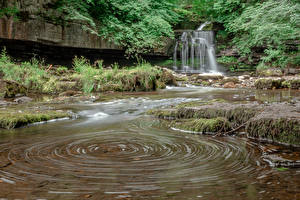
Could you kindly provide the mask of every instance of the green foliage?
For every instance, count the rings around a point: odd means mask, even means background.
[[[280,167],[275,169],[279,170],[277,171],[283,171],[281,172],[286,171],[289,169],[284,167]]]
[[[29,62],[24,62],[19,65],[16,64],[12,62],[8,55],[6,54],[6,50],[4,49],[1,54],[0,61],[0,72],[2,72],[4,76],[3,78],[6,80],[11,80],[15,81],[24,85],[28,88],[36,90],[40,90],[41,89],[44,82],[45,77],[46,79],[46,74],[45,70],[41,68],[41,64],[38,60],[34,58]]]
[[[219,58],[216,60],[220,63],[227,64],[227,63],[231,64],[232,63],[236,63],[238,61],[236,57],[230,56],[223,56]]]
[[[8,17],[12,16],[16,19],[17,19],[17,15],[20,11],[16,8],[18,7],[13,6],[12,7],[8,7],[0,9],[0,18],[2,18],[4,16],[8,16]]]
[[[172,26],[179,21],[179,15],[174,10],[176,4],[163,0],[141,0],[137,1],[133,0],[109,0],[105,1],[87,0],[83,1],[73,0],[64,0],[57,3],[57,9],[67,13],[67,19],[78,20],[86,23],[85,28],[98,35],[104,37],[125,48],[128,55],[135,55],[147,52],[154,48],[158,48],[164,44],[162,37],[174,37],[173,33]]]
[[[94,88],[95,84],[95,75],[99,74],[101,71],[91,66],[89,62],[86,58],[82,57],[81,58],[75,57],[73,61],[73,66],[75,71],[81,74],[81,80],[83,87],[83,92],[87,94],[92,92]]]
[[[235,34],[234,42],[237,46],[243,55],[251,54],[253,47],[264,47],[266,56],[262,58],[262,63],[268,63],[272,66],[279,66],[283,67],[286,66],[288,57],[287,42],[300,39],[300,30],[299,26],[300,22],[300,8],[299,4],[292,1],[284,0],[271,0],[264,2],[255,4],[246,8],[243,13],[228,24],[228,30]]]
[[[58,74],[62,74],[67,72],[68,70],[68,68],[63,66],[61,66],[57,68],[56,71]]]

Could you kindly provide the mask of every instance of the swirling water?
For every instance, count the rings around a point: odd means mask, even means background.
[[[67,105],[79,114],[79,119],[68,121],[61,121],[23,128],[10,131],[1,131],[0,150],[0,198],[7,199],[243,199],[299,199],[300,175],[300,169],[290,169],[286,171],[279,171],[270,167],[262,161],[259,151],[259,145],[244,138],[234,137],[217,137],[187,134],[168,129],[162,126],[154,119],[143,114],[146,110],[156,107],[162,107],[196,99],[212,99],[221,97],[238,100],[256,99],[255,93],[248,91],[223,90],[196,88],[184,89],[170,88],[170,89],[149,97],[135,97],[96,103]]]

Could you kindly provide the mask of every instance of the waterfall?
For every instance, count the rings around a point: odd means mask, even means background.
[[[202,31],[202,29],[207,25],[212,23],[210,22],[206,22],[202,24],[197,30],[198,31]]]
[[[197,30],[193,31],[184,31],[179,39],[176,43],[173,56],[174,62],[174,70],[184,72],[194,73],[205,72],[217,72],[217,64],[215,56],[214,34],[213,31],[201,31],[206,25],[212,22],[206,22],[200,26]],[[180,50],[180,58],[181,64],[178,63],[177,55]]]

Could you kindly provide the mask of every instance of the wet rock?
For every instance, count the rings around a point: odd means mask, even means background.
[[[259,79],[255,81],[255,85],[256,89],[277,89],[282,88],[282,84],[284,81],[284,79],[272,79],[268,78],[270,79],[260,78],[262,79]]]
[[[236,77],[228,77],[224,78],[221,82],[221,84],[223,84],[224,86],[225,83],[232,82],[235,84],[236,84],[240,82],[238,78]]]
[[[67,91],[60,93],[59,96],[73,96],[82,94],[82,92],[78,91],[71,90],[67,90]]]
[[[243,75],[238,77],[240,81],[241,80],[249,80],[250,79],[250,75]]]
[[[6,106],[11,104],[12,103],[4,100],[2,100],[0,98],[0,106]]]
[[[196,78],[194,79],[199,80],[199,79],[202,80],[206,81],[209,80],[221,80],[225,77],[223,75],[219,74],[200,74],[194,77]]]
[[[236,86],[234,82],[228,82],[226,83],[225,83],[223,87],[226,88],[236,88]]]
[[[14,102],[19,103],[27,103],[33,101],[33,99],[29,97],[21,97],[14,99]]]

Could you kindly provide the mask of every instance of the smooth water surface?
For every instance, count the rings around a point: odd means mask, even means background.
[[[269,94],[264,91],[238,90],[230,90],[207,88],[193,87],[191,88],[171,88],[146,96],[127,96],[123,99],[116,99],[104,102],[92,103],[82,103],[63,106],[71,109],[79,115],[79,119],[62,121],[27,127],[9,131],[2,130],[0,134],[0,199],[181,199],[300,199],[299,193],[300,183],[300,169],[279,170],[270,167],[261,160],[260,146],[244,138],[234,137],[217,137],[189,134],[167,129],[159,125],[158,121],[144,114],[146,110],[157,107],[164,107],[186,101],[199,100],[209,100],[219,98],[237,102],[242,101],[298,101],[300,96],[297,92],[277,91]]]

